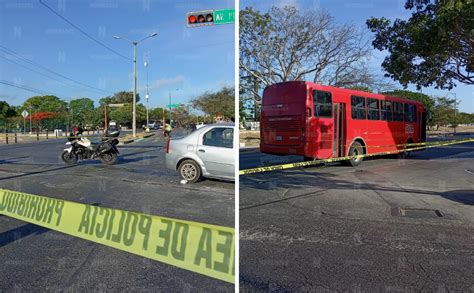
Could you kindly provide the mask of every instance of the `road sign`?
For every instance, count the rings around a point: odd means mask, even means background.
[[[225,24],[234,23],[235,21],[235,9],[224,9],[222,10],[214,10],[213,13],[214,20],[214,24],[218,25],[221,24]]]
[[[180,107],[180,106],[179,102],[178,104],[169,104],[165,106],[168,108],[176,108]]]
[[[23,117],[24,118],[26,118],[29,114],[25,109],[21,114]]]
[[[126,105],[122,103],[123,104],[108,104],[109,107],[123,107]]]

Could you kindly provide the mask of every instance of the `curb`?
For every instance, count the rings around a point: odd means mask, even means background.
[[[246,147],[242,148],[239,148],[239,153],[244,153],[259,152],[259,147]]]
[[[152,133],[150,134],[144,135],[143,137],[139,137],[132,139],[124,140],[124,141],[119,143],[119,145],[127,144],[132,143],[136,141],[140,141],[144,139],[144,138],[148,138],[154,136],[155,134],[156,133]]]

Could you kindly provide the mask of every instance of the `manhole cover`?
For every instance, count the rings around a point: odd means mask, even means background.
[[[441,218],[445,217],[444,213],[441,211],[437,209],[426,209],[410,208],[406,208],[399,207],[395,208],[392,208],[391,212],[392,216],[399,216],[411,218]]]

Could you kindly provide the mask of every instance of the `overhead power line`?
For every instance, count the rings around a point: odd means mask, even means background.
[[[101,89],[84,83],[73,79],[52,70],[27,58],[21,56],[17,53],[10,49],[4,46],[0,45],[0,48],[19,59],[32,65],[62,78],[81,85],[99,92],[109,94],[112,93]]]
[[[121,57],[127,60],[132,61],[134,61],[132,59],[118,52],[96,39],[79,27],[60,14],[45,3],[41,0],[39,0],[40,3],[57,16],[70,25],[76,29],[88,38],[90,39],[101,46]]]
[[[48,94],[38,89],[32,87],[26,86],[21,85],[10,82],[4,80],[0,80],[0,84],[2,84],[13,87],[21,89],[38,94],[43,95],[45,95]]]
[[[6,56],[0,56],[0,58],[1,58],[9,62],[17,65],[32,72],[36,73],[44,77],[46,77],[52,80],[54,80],[65,85],[74,87],[79,89],[81,88],[73,84],[69,84],[57,78],[55,78],[49,75],[47,75],[43,72],[30,68],[20,63],[5,57]]]

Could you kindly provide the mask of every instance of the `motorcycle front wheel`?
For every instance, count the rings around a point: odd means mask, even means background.
[[[101,155],[100,159],[102,162],[103,163],[109,165],[113,165],[117,163],[118,161],[118,155],[114,152],[109,152]]]
[[[72,152],[64,151],[63,152],[61,155],[61,158],[63,162],[69,165],[73,165],[77,163],[77,158]]]

